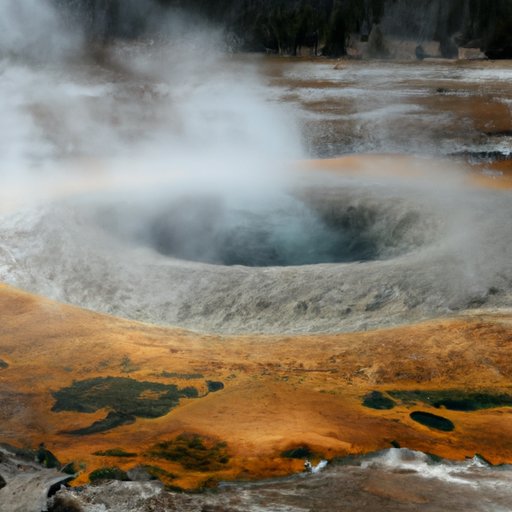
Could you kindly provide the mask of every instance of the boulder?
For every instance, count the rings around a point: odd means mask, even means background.
[[[58,490],[60,485],[72,479],[70,475],[64,474],[54,468],[48,469],[34,462],[20,458],[14,453],[4,448],[0,448],[1,457],[0,464],[0,512],[39,512],[46,510],[48,497]]]

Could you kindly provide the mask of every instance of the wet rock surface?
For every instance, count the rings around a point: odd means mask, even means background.
[[[273,512],[277,511],[298,512],[322,510],[347,511],[360,511],[362,506],[369,511],[412,511],[441,512],[450,508],[472,512],[491,510],[506,510],[512,498],[512,471],[507,467],[492,468],[479,458],[457,463],[432,458],[422,453],[403,449],[392,449],[366,456],[349,458],[331,464],[324,471],[315,474],[305,473],[286,478],[248,483],[223,483],[217,490],[191,494],[169,491],[157,480],[147,480],[146,475],[133,481],[102,480],[95,484],[77,488],[68,488],[60,486],[70,476],[43,467],[5,448],[0,448],[0,476],[7,485],[0,489],[0,511],[5,512],[150,512]]]
[[[463,463],[452,463],[448,461],[435,462],[425,454],[404,449],[392,449],[374,455],[350,460],[341,465],[333,464],[319,474],[302,474],[284,479],[242,484],[224,484],[217,490],[194,494],[173,493],[165,490],[156,482],[109,482],[102,485],[73,490],[62,490],[57,496],[72,496],[85,512],[93,512],[97,510],[112,512],[137,512],[142,511],[165,512],[274,512],[278,511],[295,512],[330,510],[342,512],[361,511],[407,511],[444,512],[449,509],[476,512],[488,510],[509,510],[511,495],[512,472],[507,468],[502,469],[489,467],[482,461],[476,458]]]
[[[34,452],[30,458],[30,451],[24,454],[4,447],[0,447],[0,512],[40,512],[47,509],[47,503],[48,495],[56,491],[61,485],[73,478],[69,475],[61,472],[55,468],[48,468],[36,462],[39,453]]]

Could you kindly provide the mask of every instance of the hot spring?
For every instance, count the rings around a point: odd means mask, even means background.
[[[216,195],[188,195],[173,197],[172,192],[160,202],[152,201],[153,211],[141,214],[145,209],[143,205],[133,208],[133,199],[128,207],[121,205],[100,208],[99,217],[109,232],[130,244],[144,246],[162,255],[177,259],[229,266],[238,265],[249,267],[279,267],[333,263],[361,262],[387,259],[405,254],[426,244],[432,236],[433,224],[440,224],[440,219],[433,213],[424,213],[425,207],[406,198],[380,196],[356,187],[346,188],[338,187],[332,190],[306,190],[294,195],[270,193],[262,197],[253,197],[243,193],[235,197]],[[125,226],[137,226],[128,231]]]

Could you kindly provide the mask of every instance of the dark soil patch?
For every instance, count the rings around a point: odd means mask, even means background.
[[[380,410],[388,410],[393,408],[397,404],[392,399],[386,396],[382,393],[378,391],[372,391],[364,396],[362,404],[366,407],[375,409]]]
[[[229,460],[226,443],[206,439],[196,434],[181,434],[173,440],[162,442],[154,446],[150,453],[154,457],[161,458],[180,463],[185,469],[199,471],[213,471],[223,469]]]
[[[135,416],[119,413],[111,410],[104,419],[94,422],[90,426],[70,431],[64,431],[65,434],[78,435],[89,435],[104,432],[120,426],[134,423],[136,420]]]
[[[222,382],[218,381],[206,381],[208,392],[215,392],[224,389],[224,385]]]
[[[39,447],[36,453],[35,460],[42,465],[48,468],[56,468],[60,469],[62,465],[53,453],[45,448],[43,442]]]
[[[281,456],[285,458],[296,459],[306,459],[311,458],[314,454],[308,446],[301,446],[286,450],[281,453]]]
[[[161,481],[165,483],[175,479],[176,475],[158,466],[152,465],[144,465],[143,467],[151,477]]]
[[[110,409],[108,416],[86,428],[68,432],[72,434],[82,435],[103,432],[121,425],[134,422],[136,417],[153,418],[162,416],[178,405],[181,398],[198,398],[198,390],[193,387],[187,387],[180,389],[176,385],[134,380],[130,378],[106,377],[74,382],[71,386],[52,393],[56,401],[52,409],[53,412],[66,411],[72,411],[90,413],[105,408]]]
[[[409,404],[423,403],[438,408],[444,408],[451,410],[470,412],[482,409],[505,407],[512,407],[512,396],[502,393],[470,392],[462,390],[444,390],[426,391],[416,390],[414,391],[389,391],[388,394],[394,398],[400,400],[404,403]]]
[[[167,378],[171,378],[187,380],[193,380],[200,379],[204,378],[204,375],[200,373],[184,373],[170,372],[163,370],[159,376]]]
[[[432,429],[448,432],[455,430],[455,425],[449,420],[443,417],[432,414],[427,412],[419,411],[415,411],[410,414],[411,419],[419,423]]]
[[[3,369],[7,369],[9,366],[9,364],[5,361],[2,359],[0,359],[0,370]]]
[[[89,474],[89,480],[92,482],[96,482],[102,480],[112,480],[129,481],[129,478],[126,472],[116,467],[103,467],[105,468],[100,468],[94,471]]]
[[[105,377],[74,382],[71,386],[52,393],[56,402],[51,410],[55,412],[63,411],[94,412],[103,408],[108,408],[126,415],[149,418],[155,418],[166,414],[174,407],[178,405],[180,398],[198,398],[198,391],[192,387],[179,389],[176,385],[134,380],[130,378]]]
[[[109,450],[93,452],[95,453],[92,454],[97,456],[112,457],[124,457],[128,458],[137,456],[137,453],[131,452],[127,452],[123,449],[119,448],[114,448]]]

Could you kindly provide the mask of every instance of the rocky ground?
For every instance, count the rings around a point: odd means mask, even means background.
[[[440,512],[449,507],[475,512],[487,510],[508,510],[511,497],[510,485],[512,478],[510,468],[493,468],[478,458],[458,463],[434,459],[421,453],[402,449],[392,449],[366,456],[342,460],[317,473],[302,473],[292,477],[249,483],[224,484],[218,490],[187,494],[166,490],[159,481],[134,475],[134,481],[102,480],[86,487],[70,488],[60,485],[59,481],[69,477],[31,461],[23,459],[6,449],[2,449],[2,461],[0,465],[0,474],[7,476],[7,484],[0,492],[0,511],[5,512],[37,512],[44,510],[51,512],[271,512],[279,511],[298,512],[318,510],[359,511],[363,505],[368,511],[411,511]]]

